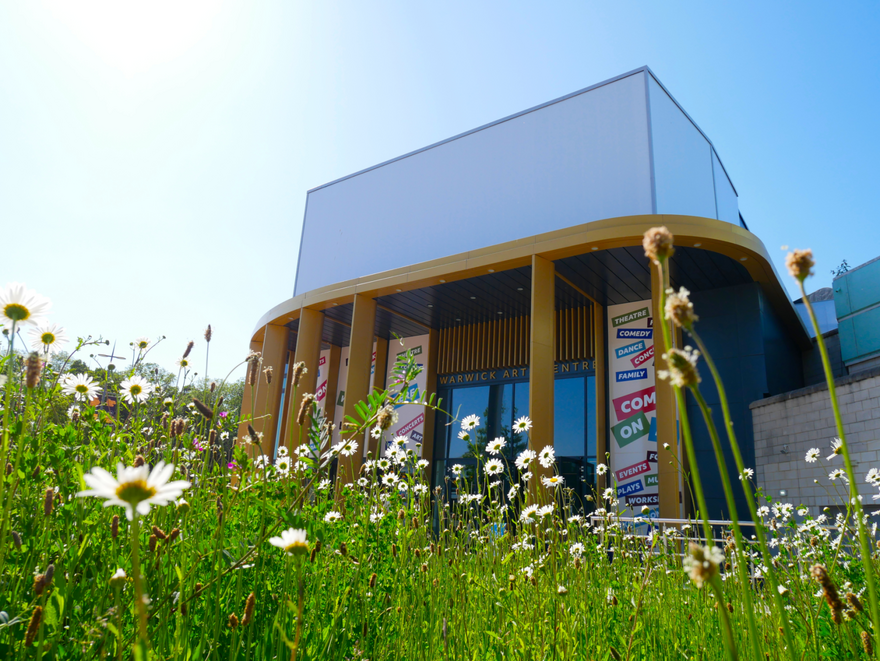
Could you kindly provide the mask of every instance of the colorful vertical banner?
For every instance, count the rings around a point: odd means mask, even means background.
[[[392,382],[391,372],[396,361],[405,356],[407,351],[411,352],[422,369],[416,379],[408,385],[407,399],[415,399],[421,397],[427,386],[427,375],[425,369],[425,364],[428,353],[428,347],[429,335],[425,335],[389,340],[388,353],[388,384]],[[424,436],[425,407],[411,404],[397,406],[398,421],[388,432],[385,439],[386,449],[388,444],[394,436],[404,436],[408,438],[407,447],[420,456],[420,447]]]
[[[650,300],[609,306],[607,310],[608,318],[608,346],[610,421],[611,484],[615,487],[621,511],[630,508],[639,514],[643,505],[651,509],[649,516],[659,517],[659,495],[656,428],[656,406],[652,304]]]

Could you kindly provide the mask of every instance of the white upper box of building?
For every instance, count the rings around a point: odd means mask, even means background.
[[[597,220],[643,214],[676,214],[714,218],[740,225],[737,194],[711,142],[646,66],[637,70],[473,130],[314,189],[308,192],[294,295],[339,282]]]

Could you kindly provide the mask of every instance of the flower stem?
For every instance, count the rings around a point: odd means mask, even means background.
[[[138,640],[135,645],[135,658],[147,659],[148,642],[147,633],[147,614],[144,599],[139,553],[139,517],[135,510],[133,517],[131,527],[132,560],[133,578],[135,593],[136,614],[138,622]]]

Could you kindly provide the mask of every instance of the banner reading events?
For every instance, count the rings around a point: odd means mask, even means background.
[[[616,486],[620,509],[632,508],[638,514],[645,505],[651,508],[651,516],[659,516],[659,498],[657,460],[655,379],[652,304],[647,301],[608,306],[608,347],[610,418],[611,485]]]

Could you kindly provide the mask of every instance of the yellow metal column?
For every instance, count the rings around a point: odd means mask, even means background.
[[[300,312],[294,363],[304,362],[307,372],[301,376],[298,386],[292,387],[285,408],[285,423],[279,445],[288,445],[290,449],[296,448],[300,443],[308,441],[308,421],[301,429],[296,419],[299,412],[303,396],[307,393],[314,394],[317,386],[317,378],[323,332],[324,316],[322,312],[303,307]],[[293,376],[291,371],[289,378]]]
[[[253,404],[256,396],[259,385],[259,380],[258,385],[252,386],[246,383],[244,387],[240,415],[241,422],[239,423],[237,440],[248,439],[248,434],[247,425],[252,416],[254,408]],[[263,343],[258,341],[251,341],[249,347],[251,352],[262,352]]]
[[[594,356],[596,399],[595,423],[596,427],[596,452],[597,462],[608,466],[610,463],[606,455],[608,451],[607,440],[607,420],[606,399],[607,393],[606,368],[604,307],[593,301],[593,333],[595,349]],[[597,489],[600,494],[607,487],[608,479],[606,475],[597,476]]]
[[[530,332],[529,343],[529,415],[533,424],[529,437],[529,448],[538,453],[545,446],[554,446],[554,400],[556,319],[555,308],[555,266],[553,262],[537,255],[532,255]],[[533,477],[530,481],[530,490],[534,496],[544,487],[539,483],[542,476],[552,474],[552,469],[544,468],[535,460],[532,469]]]
[[[376,347],[376,358],[372,389],[380,391],[385,390],[387,378],[387,370],[386,370],[389,347],[389,342],[386,338],[375,337]],[[378,457],[379,449],[379,440],[368,435],[366,439],[370,456],[374,458]]]
[[[286,326],[267,324],[261,348],[262,354],[262,368],[273,367],[273,376],[271,384],[267,384],[263,372],[258,373],[255,386],[245,388],[242,410],[242,418],[246,414],[253,417],[240,425],[239,438],[247,436],[247,422],[251,423],[256,431],[263,434],[261,448],[263,453],[272,456],[279,417],[280,400],[282,391],[284,366],[287,361],[289,330]]]
[[[355,404],[359,401],[365,401],[369,392],[376,311],[376,300],[357,294],[354,299],[349,350],[349,365],[346,379],[343,426],[345,417],[349,416],[360,422],[360,416],[356,413]],[[340,456],[337,474],[337,486],[357,480],[363,460],[363,451],[360,447],[355,454],[349,457]],[[342,438],[351,438],[352,433],[342,433]],[[356,439],[360,445],[363,441],[363,437]]]
[[[426,391],[429,396],[437,393],[437,375],[439,351],[439,332],[432,328],[429,333],[425,370],[426,374]],[[435,420],[435,410],[426,408],[423,429],[423,438],[421,452],[421,458],[430,462],[424,473],[429,480],[433,467]]]
[[[680,518],[680,508],[679,473],[677,465],[678,452],[677,417],[674,391],[669,381],[656,378],[656,371],[666,366],[661,356],[667,351],[661,324],[665,323],[663,311],[660,307],[660,294],[668,285],[668,270],[664,270],[664,281],[661,282],[657,267],[651,264],[652,313],[654,329],[656,410],[659,494],[660,518]],[[669,444],[669,450],[664,449],[665,444]]]

